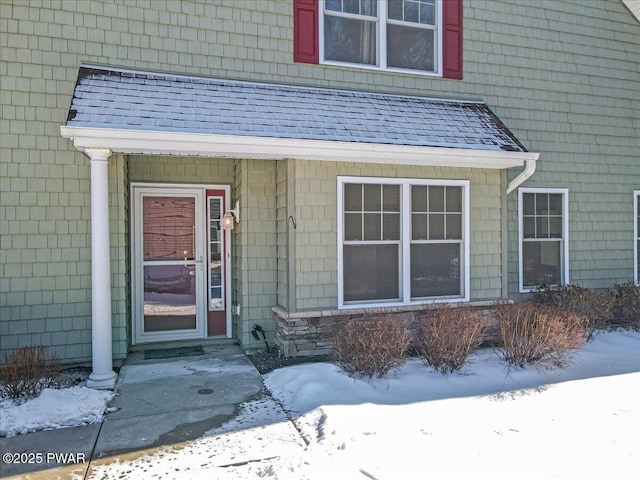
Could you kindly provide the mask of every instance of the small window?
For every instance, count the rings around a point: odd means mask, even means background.
[[[441,0],[390,0],[381,2],[377,0],[325,0],[321,21],[323,57],[325,61],[364,65],[374,68],[403,70],[438,73],[438,66],[440,9]]]
[[[520,229],[520,291],[530,291],[541,285],[551,286],[560,285],[568,282],[568,248],[567,233],[568,191],[563,189],[520,189],[519,207]]]
[[[339,298],[339,306],[371,304],[402,304],[447,299],[468,300],[468,221],[465,214],[468,210],[467,181],[440,181],[339,177]]]

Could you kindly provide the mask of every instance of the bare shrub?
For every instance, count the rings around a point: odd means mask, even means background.
[[[569,365],[572,354],[584,344],[588,331],[588,323],[585,318],[567,310],[554,306],[537,305],[532,302],[526,302],[509,305],[497,305],[495,312],[500,328],[502,344],[499,350],[502,360],[510,365],[522,367],[529,364],[538,364],[546,368],[563,368]]]
[[[0,396],[13,399],[17,403],[21,403],[28,399],[37,397],[43,389],[55,385],[61,368],[59,358],[54,354],[50,354],[44,345],[21,347],[10,353],[4,355],[4,364],[0,366]]]
[[[552,287],[542,285],[533,293],[532,300],[539,305],[554,305],[560,307],[585,318],[588,322],[588,340],[594,338],[596,331],[610,329],[612,321],[615,303],[615,296],[609,291],[600,291],[592,290],[576,285],[564,285]]]
[[[615,285],[615,301],[614,316],[616,323],[624,328],[640,331],[640,287],[633,282],[627,282],[627,283]]]
[[[338,330],[335,340],[335,346],[334,359],[346,372],[357,375],[380,378],[392,370],[399,368],[405,361],[410,339],[404,319],[398,315],[389,315],[351,320],[343,327]]]
[[[446,307],[441,309],[433,310],[428,317],[421,319],[418,328],[416,342],[416,349],[425,364],[444,374],[460,370],[471,353],[481,345],[486,329],[482,321],[480,312],[469,308],[454,308]]]

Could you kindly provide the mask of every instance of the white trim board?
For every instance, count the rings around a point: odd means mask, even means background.
[[[640,253],[638,250],[638,240],[640,236],[638,217],[640,214],[639,206],[640,200],[640,190],[636,190],[634,193],[634,204],[633,209],[634,215],[633,219],[634,229],[633,228],[634,234],[634,282],[638,285],[640,282],[639,261],[639,257]]]
[[[537,160],[539,153],[501,151],[385,144],[263,137],[186,133],[61,126],[61,135],[72,140],[75,147],[81,151],[92,148],[106,148],[115,153],[133,154],[189,156],[201,156],[213,158],[240,158],[268,160],[294,158],[304,160],[335,161],[400,165],[437,166],[472,168],[502,169],[523,166],[526,160]]]

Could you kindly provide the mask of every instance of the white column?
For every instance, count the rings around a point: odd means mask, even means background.
[[[90,157],[91,201],[91,265],[92,301],[92,371],[87,382],[88,387],[98,389],[114,389],[117,376],[113,370],[112,357],[112,327],[111,304],[110,259],[108,184],[108,159],[111,154],[111,150],[104,148],[86,148],[85,153]]]

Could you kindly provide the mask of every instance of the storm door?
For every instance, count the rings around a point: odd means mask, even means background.
[[[217,335],[226,335],[229,330],[226,293],[227,247],[225,235],[219,227],[219,220],[224,212],[226,189],[209,191],[201,187],[189,187],[134,185],[132,191],[132,306],[134,343],[200,338]]]

